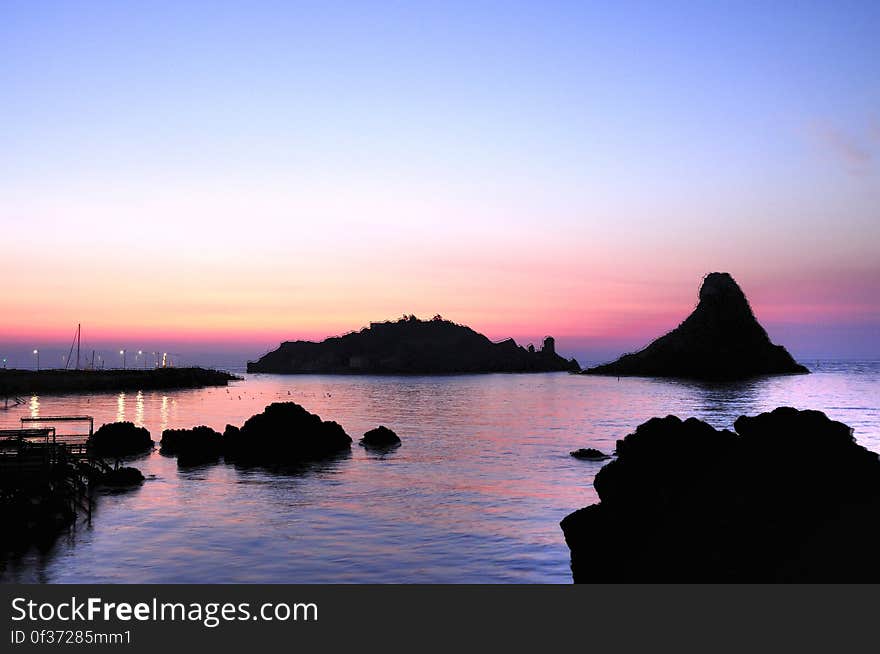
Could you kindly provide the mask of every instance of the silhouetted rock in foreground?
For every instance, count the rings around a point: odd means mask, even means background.
[[[163,431],[160,450],[162,454],[177,456],[178,466],[196,465],[218,461],[223,452],[224,443],[222,434],[206,426],[198,426],[191,429],[170,429]]]
[[[876,454],[856,444],[848,425],[830,420],[821,412],[782,408],[754,417],[740,417],[734,424],[737,433],[716,429],[696,419],[653,418],[617,444],[618,458],[602,467],[594,480],[600,502],[572,513],[560,523],[572,555],[572,569],[575,582],[880,582],[880,461]]]
[[[699,304],[690,316],[675,329],[654,341],[641,351],[623,356],[614,362],[585,370],[584,374],[631,376],[678,377],[713,380],[729,380],[769,374],[808,373],[807,369],[796,362],[784,347],[772,343],[763,327],[758,323],[742,290],[728,273],[715,273],[706,276],[699,293]]]
[[[248,364],[248,372],[291,373],[449,374],[455,373],[580,371],[580,367],[575,359],[567,360],[556,354],[554,338],[547,337],[541,350],[520,347],[511,338],[496,344],[470,328],[436,317],[428,322],[409,315],[395,322],[371,323],[371,327],[339,337],[329,338],[320,343],[304,341],[284,342],[279,348]]]
[[[228,425],[223,438],[224,456],[227,461],[257,464],[284,464],[318,460],[349,450],[352,440],[338,423],[324,420],[294,402],[272,403],[261,413],[250,417],[240,429]]]
[[[586,460],[605,460],[611,457],[608,455],[594,448],[580,448],[580,449],[570,452],[570,455],[575,458]]]
[[[361,445],[367,448],[383,449],[396,447],[401,444],[401,440],[394,431],[384,426],[381,426],[366,432],[360,442]]]
[[[89,446],[97,456],[118,457],[130,456],[147,452],[151,450],[154,444],[147,429],[135,426],[132,422],[117,422],[103,425],[93,433],[89,441]]]

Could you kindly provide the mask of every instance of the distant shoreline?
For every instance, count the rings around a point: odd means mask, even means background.
[[[552,374],[578,375],[578,372],[562,370],[525,370],[521,371],[515,370],[510,371],[502,370],[485,370],[438,372],[418,371],[411,372],[395,371],[354,371],[350,370],[328,371],[298,371],[286,372],[254,371],[250,370],[245,373],[251,375],[269,375],[286,377],[291,376],[321,376],[344,377],[377,377],[381,378],[396,377],[448,377],[471,376],[506,375],[529,375]]]
[[[53,369],[36,371],[12,369],[0,371],[0,398],[40,392],[78,392],[101,391],[152,390],[223,386],[241,378],[228,372],[198,367],[178,368],[88,370],[69,370]]]

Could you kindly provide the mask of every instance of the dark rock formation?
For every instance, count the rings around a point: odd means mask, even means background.
[[[880,582],[880,460],[876,454],[856,444],[850,428],[818,412],[779,408],[770,413],[735,421],[736,433],[716,429],[696,419],[653,418],[617,444],[618,458],[602,467],[594,481],[600,502],[572,513],[560,523],[572,554],[572,569],[575,582]]]
[[[99,481],[102,485],[120,488],[133,486],[141,484],[144,480],[144,476],[137,468],[131,467],[120,467],[104,472],[101,476]]]
[[[89,439],[89,446],[94,454],[104,457],[120,457],[136,455],[150,451],[154,444],[147,429],[135,426],[132,422],[116,422],[102,425]]]
[[[401,440],[394,431],[384,426],[380,426],[374,429],[367,431],[359,442],[363,446],[367,448],[380,449],[385,449],[397,447],[401,444]]]
[[[690,316],[675,329],[654,341],[641,351],[623,356],[614,362],[585,370],[584,374],[628,376],[678,377],[711,380],[731,380],[770,374],[805,373],[810,372],[794,360],[784,347],[772,344],[765,330],[757,321],[744,294],[729,273],[716,273],[706,275],[699,293],[699,304]]]
[[[112,391],[187,388],[196,388],[210,386],[225,386],[231,381],[241,379],[227,372],[193,367],[178,368],[90,370],[42,370],[38,371],[18,370],[0,370],[0,396],[9,396],[19,394],[57,392]]]
[[[224,451],[226,448],[226,444],[234,441],[240,437],[240,433],[241,431],[239,427],[227,423],[223,433]]]
[[[277,349],[248,364],[248,372],[289,373],[451,374],[455,373],[580,371],[575,359],[567,360],[556,354],[554,338],[547,337],[541,350],[523,348],[510,339],[497,343],[467,327],[437,317],[428,321],[409,316],[394,322],[371,323],[371,327],[339,337],[329,338],[319,343],[303,341],[285,342]]]
[[[49,547],[58,535],[77,518],[72,490],[76,477],[75,471],[69,466],[59,466],[52,470],[30,459],[25,466],[18,466],[9,458],[5,457],[0,482],[0,558],[6,553],[24,551],[33,544],[43,549]]]
[[[586,460],[591,460],[596,461],[609,459],[610,456],[594,448],[580,448],[580,449],[570,452],[570,455],[575,458]]]
[[[218,461],[223,452],[224,446],[223,436],[218,432],[206,426],[198,426],[191,429],[170,429],[163,431],[160,450],[161,454],[177,456],[178,466],[189,466]]]
[[[294,402],[272,403],[261,413],[250,417],[240,429],[229,426],[225,431],[223,439],[224,455],[226,460],[246,464],[286,464],[320,460],[349,450],[352,440],[338,423],[324,420]]]

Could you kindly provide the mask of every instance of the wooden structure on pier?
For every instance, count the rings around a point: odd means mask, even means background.
[[[0,430],[0,502],[20,501],[24,496],[29,502],[44,503],[48,507],[64,506],[74,515],[82,510],[90,521],[92,510],[92,481],[100,474],[113,470],[108,463],[90,452],[88,439],[93,433],[94,419],[90,416],[21,417],[22,428]],[[59,434],[52,423],[89,422],[88,434]]]

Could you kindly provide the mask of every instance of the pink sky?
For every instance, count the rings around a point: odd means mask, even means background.
[[[564,353],[590,358],[602,358],[639,347],[679,323],[694,307],[702,274],[714,269],[707,264],[651,263],[650,258],[629,270],[602,256],[581,255],[573,244],[544,242],[532,254],[503,246],[471,261],[462,254],[431,253],[422,258],[375,249],[325,264],[323,256],[207,260],[198,256],[192,262],[133,253],[128,257],[108,254],[99,263],[84,255],[57,261],[48,259],[30,272],[26,283],[7,290],[7,312],[0,341],[15,347],[67,347],[77,322],[83,322],[86,341],[93,347],[166,348],[192,352],[235,351],[253,357],[283,340],[320,339],[363,327],[372,320],[393,319],[406,312],[428,317],[438,313],[497,339],[512,336],[525,345],[552,333]],[[733,273],[747,294],[758,317],[777,341],[806,356],[871,356],[876,353],[879,285],[877,276],[857,269],[797,272],[772,264],[716,267]]]
[[[325,7],[308,14],[277,2],[271,9],[191,10],[70,8],[47,12],[21,5],[0,22],[6,102],[0,103],[0,279],[4,283],[0,348],[64,347],[80,321],[94,346],[210,348],[257,354],[283,339],[321,338],[408,313],[429,317],[438,313],[499,339],[510,335],[525,343],[551,333],[570,354],[607,356],[643,345],[684,318],[693,306],[702,275],[728,270],[738,280],[773,338],[804,355],[880,357],[880,88],[876,71],[876,11],[846,12],[812,5],[773,12],[739,9],[569,7],[497,12],[474,6]]]

